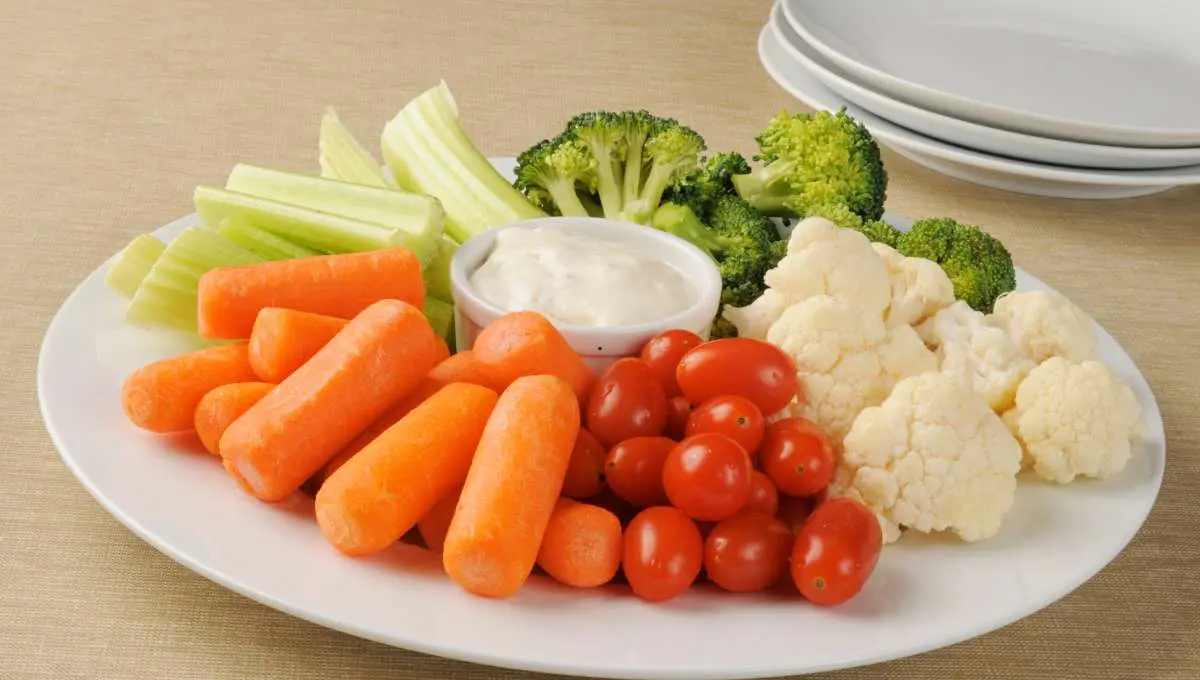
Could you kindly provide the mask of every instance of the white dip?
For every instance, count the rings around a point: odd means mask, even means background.
[[[484,299],[506,311],[536,311],[562,323],[600,327],[635,324],[661,320],[681,312],[696,302],[696,293],[678,269],[629,245],[539,226],[529,229],[508,229],[497,232],[494,248],[485,261],[470,277],[471,286]]]

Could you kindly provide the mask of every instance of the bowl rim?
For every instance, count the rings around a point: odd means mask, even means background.
[[[467,295],[472,303],[497,317],[514,312],[500,307],[483,298],[470,283],[467,260],[482,257],[495,241],[497,233],[512,229],[528,229],[546,226],[573,229],[596,229],[613,234],[637,234],[639,238],[656,239],[667,247],[682,251],[689,263],[687,271],[680,271],[689,283],[696,282],[697,297],[692,304],[676,313],[663,319],[635,324],[600,326],[567,323],[544,314],[550,322],[564,333],[642,333],[681,327],[682,322],[696,315],[706,307],[712,306],[714,318],[719,307],[722,282],[716,264],[709,255],[687,240],[644,225],[606,218],[574,216],[548,216],[519,221],[487,230],[470,238],[460,245],[451,260],[450,277],[452,295]],[[455,299],[456,309],[462,305]]]

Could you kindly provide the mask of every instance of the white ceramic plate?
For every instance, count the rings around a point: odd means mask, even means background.
[[[1133,146],[1200,146],[1200,43],[1194,35],[1200,23],[1200,4],[1190,0],[982,0],[879,2],[875,0],[782,0],[789,22],[810,44],[860,82],[909,104],[961,119],[1037,135],[1093,143]]]
[[[785,90],[812,108],[836,110],[844,106],[850,114],[863,123],[880,142],[915,162],[948,175],[983,185],[1026,194],[1081,199],[1113,199],[1147,195],[1167,190],[1177,185],[1200,183],[1200,166],[1170,169],[1144,170],[1094,170],[1041,164],[1007,158],[957,146],[918,133],[890,122],[848,102],[826,87],[809,71],[791,57],[768,24],[761,31],[758,44],[760,59],[769,75]]]
[[[1023,134],[954,118],[913,106],[860,85],[849,79],[792,29],[783,15],[782,6],[777,3],[773,9],[770,24],[776,38],[792,58],[809,70],[821,83],[848,101],[879,116],[924,135],[969,148],[1017,159],[1085,168],[1132,169],[1174,168],[1200,164],[1200,147],[1166,148],[1149,148],[1097,145]]]
[[[465,594],[442,573],[438,558],[406,544],[369,559],[344,558],[327,545],[311,516],[311,500],[301,495],[278,506],[260,503],[238,489],[212,456],[137,430],[126,421],[119,406],[122,380],[141,364],[188,348],[182,341],[122,327],[122,301],[103,284],[107,263],[86,279],[63,304],[46,333],[38,367],[39,398],[46,425],[65,463],[101,505],[139,536],[185,566],[258,602],[331,628],[384,643],[457,659],[520,669],[611,678],[699,679],[771,677],[861,665],[923,652],[991,631],[1036,611],[1075,589],[1113,559],[1135,535],[1155,501],[1166,459],[1162,421],[1152,393],[1130,358],[1107,333],[1097,327],[1101,355],[1132,387],[1143,406],[1146,438],[1125,471],[1104,483],[1081,482],[1062,487],[1032,482],[1021,485],[1015,507],[997,538],[973,545],[912,535],[887,548],[869,584],[855,600],[839,608],[821,609],[787,597],[735,596],[702,589],[660,606],[643,603],[620,586],[589,592],[568,589],[536,577],[511,601],[485,600]],[[196,219],[190,215],[155,233],[168,240]],[[1044,288],[1044,284],[1021,271],[1019,288]]]

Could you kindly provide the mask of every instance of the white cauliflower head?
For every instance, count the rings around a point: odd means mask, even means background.
[[[880,519],[887,543],[899,539],[901,528],[924,532],[951,530],[965,541],[977,541],[997,534],[1003,517],[1013,505],[1021,457],[1020,445],[982,397],[953,375],[934,371],[902,380],[882,405],[861,411],[845,440],[839,470],[827,494],[856,498],[872,509]]]
[[[1082,310],[1060,293],[1047,290],[1010,292],[997,299],[990,319],[994,324],[1005,329],[1022,352],[1036,364],[1052,357],[1062,357],[1073,363],[1096,358],[1097,349],[1092,320]]]
[[[1129,386],[1118,378],[1106,364],[1090,360],[1075,364],[1061,357],[1053,357],[1034,368],[1018,387],[1014,408],[1004,414],[1004,421],[1023,445],[1027,462],[1038,476],[1057,483],[1069,483],[1078,475],[1105,478],[1121,471],[1131,457],[1132,445],[1141,435],[1141,407]]]
[[[788,241],[788,254],[764,276],[768,287],[787,297],[790,304],[820,295],[829,295],[881,317],[892,301],[892,288],[887,265],[872,248],[868,239],[858,231],[842,228],[824,218],[810,217],[797,224]]]
[[[888,268],[891,286],[891,300],[885,315],[887,326],[916,325],[955,301],[953,285],[944,271],[936,262],[922,258],[906,257],[890,246],[880,243],[871,243],[872,248],[883,260]]]
[[[840,443],[859,412],[884,400],[898,381],[911,375],[936,370],[936,360],[909,325],[887,330],[879,315],[861,309],[831,296],[823,295],[809,298],[789,307],[769,329],[767,339],[792,357],[796,364],[802,397],[791,409],[791,414],[805,417],[823,428],[833,442]]]
[[[985,397],[993,411],[1002,412],[1011,407],[1019,384],[1035,364],[1021,353],[1006,331],[989,323],[985,315],[973,309],[964,301],[958,301],[939,312],[916,328],[918,334],[928,347],[934,350],[939,362],[939,370],[960,376]]]

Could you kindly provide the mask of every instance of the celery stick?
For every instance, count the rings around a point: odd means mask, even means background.
[[[233,168],[225,185],[227,190],[349,218],[405,232],[411,236],[407,245],[414,250],[422,261],[426,262],[434,256],[439,238],[444,230],[445,214],[438,200],[427,195],[406,192],[239,164]]]
[[[427,295],[434,297],[447,302],[452,301],[450,278],[450,267],[452,259],[459,246],[453,239],[444,235],[440,241],[437,254],[424,272],[424,277]]]
[[[252,226],[239,217],[231,215],[220,222],[216,232],[221,236],[267,260],[279,260],[294,259],[319,255],[317,251],[293,243],[277,235]]]
[[[132,298],[155,263],[167,247],[163,242],[148,234],[143,234],[136,237],[127,245],[113,262],[106,276],[106,283],[110,288],[125,298]]]
[[[336,253],[357,252],[418,245],[412,250],[419,255],[430,248],[414,243],[416,239],[407,232],[320,211],[209,186],[201,185],[194,191],[194,201],[197,212],[206,225],[214,229],[227,217],[233,215],[257,227],[322,253]]]
[[[348,128],[342,123],[334,109],[330,107],[326,111],[321,121],[319,137],[319,161],[322,177],[382,188],[399,188],[394,181],[385,176],[380,165],[372,156],[355,138]]]
[[[544,216],[543,212],[528,202],[491,164],[473,144],[458,122],[456,103],[447,85],[443,82],[413,99],[386,125],[381,139],[384,158],[400,186],[406,190],[432,195],[440,200],[447,214],[446,231],[459,242],[488,229],[517,221]]]
[[[454,306],[437,298],[427,297],[424,304],[424,313],[435,333],[444,339],[448,339],[453,324],[454,314]]]
[[[183,232],[167,246],[138,288],[126,312],[125,320],[131,324],[147,326],[164,326],[195,332],[197,319],[197,291],[199,279],[205,272],[219,267],[248,265],[264,262],[262,258],[226,239],[214,231],[203,227],[192,227]]]

